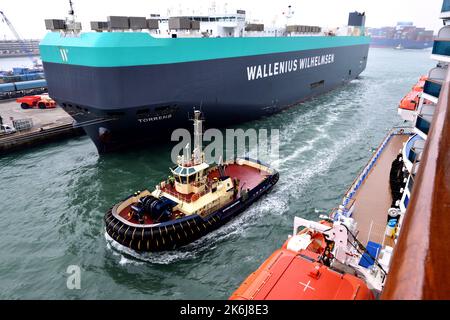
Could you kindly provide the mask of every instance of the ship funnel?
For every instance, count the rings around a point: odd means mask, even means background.
[[[365,12],[361,13],[356,11],[354,12],[349,13],[348,25],[349,29],[348,35],[355,36],[364,36],[365,34],[365,23],[366,17]]]

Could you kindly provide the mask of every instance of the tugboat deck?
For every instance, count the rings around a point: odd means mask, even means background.
[[[262,182],[269,173],[261,171],[256,168],[246,165],[230,164],[225,166],[224,174],[229,177],[236,178],[240,181],[239,190],[241,187],[251,189],[255,188],[258,184]],[[217,169],[216,171],[211,172],[209,176],[210,178],[219,177],[219,173]]]
[[[387,213],[392,203],[392,196],[390,190],[390,174],[391,166],[393,161],[401,151],[401,149],[410,136],[406,134],[401,135],[393,135],[387,144],[367,176],[361,184],[354,197],[354,210],[352,216],[357,223],[358,232],[357,237],[361,243],[366,244],[370,241],[393,247],[394,243],[390,237],[385,236],[385,232],[387,221]]]
[[[248,165],[230,164],[225,166],[224,171],[225,175],[239,180],[239,191],[238,195],[239,197],[241,187],[252,189],[262,182],[266,176],[263,172],[258,169]],[[191,202],[194,195],[194,193],[187,194],[182,194],[176,191],[174,187],[167,184],[164,188],[161,188],[162,191],[186,202]],[[119,213],[120,216],[131,223],[138,224],[139,222],[133,217],[131,205],[129,205]],[[218,169],[210,171],[207,178],[211,181],[215,178],[221,177]],[[144,215],[144,224],[151,224],[155,223],[149,215]],[[175,211],[171,220],[184,216],[180,211]]]
[[[224,169],[225,176],[238,179],[240,182],[239,187],[239,191],[241,187],[252,189],[264,180],[265,174],[256,168],[247,165],[231,164],[227,164]],[[194,195],[194,193],[187,194],[182,194],[176,191],[174,187],[172,187],[168,184],[163,188],[161,188],[162,191],[167,193],[173,196],[186,202],[191,202]],[[211,171],[208,175],[208,179],[212,181],[215,178],[220,178],[220,173],[218,169]]]

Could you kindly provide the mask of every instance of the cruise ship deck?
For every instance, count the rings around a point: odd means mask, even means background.
[[[392,203],[392,196],[390,192],[390,172],[392,163],[399,154],[404,144],[410,136],[409,134],[393,134],[383,147],[378,148],[373,158],[368,164],[373,163],[365,178],[361,182],[359,188],[355,191],[352,204],[354,204],[352,216],[357,223],[357,228],[358,232],[357,237],[359,241],[365,245],[370,241],[381,244],[384,248],[385,245],[394,246],[392,238],[385,236],[386,225],[388,215],[387,213]]]

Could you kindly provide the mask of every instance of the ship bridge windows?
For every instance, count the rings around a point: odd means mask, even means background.
[[[181,167],[177,167],[174,171],[176,174],[180,174],[180,173],[182,169]]]
[[[182,167],[178,166],[175,170],[173,170],[174,173],[180,175],[188,176],[194,174],[196,171],[196,169],[192,167]]]
[[[188,177],[186,176],[179,176],[180,181],[183,185],[184,184],[188,183]]]
[[[178,166],[174,171],[173,169],[174,177],[179,183],[186,184],[190,182],[188,181],[196,181],[197,179],[193,177],[197,174],[195,168],[189,167],[191,168],[182,167]]]

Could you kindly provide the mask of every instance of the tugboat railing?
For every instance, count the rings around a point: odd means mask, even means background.
[[[397,300],[412,299],[450,299],[450,274],[448,270],[450,263],[450,257],[448,253],[450,234],[450,175],[450,111],[450,74],[448,73],[441,91],[439,99],[422,155],[419,168],[415,179],[410,201],[407,208],[391,263],[390,270],[381,298]]]

